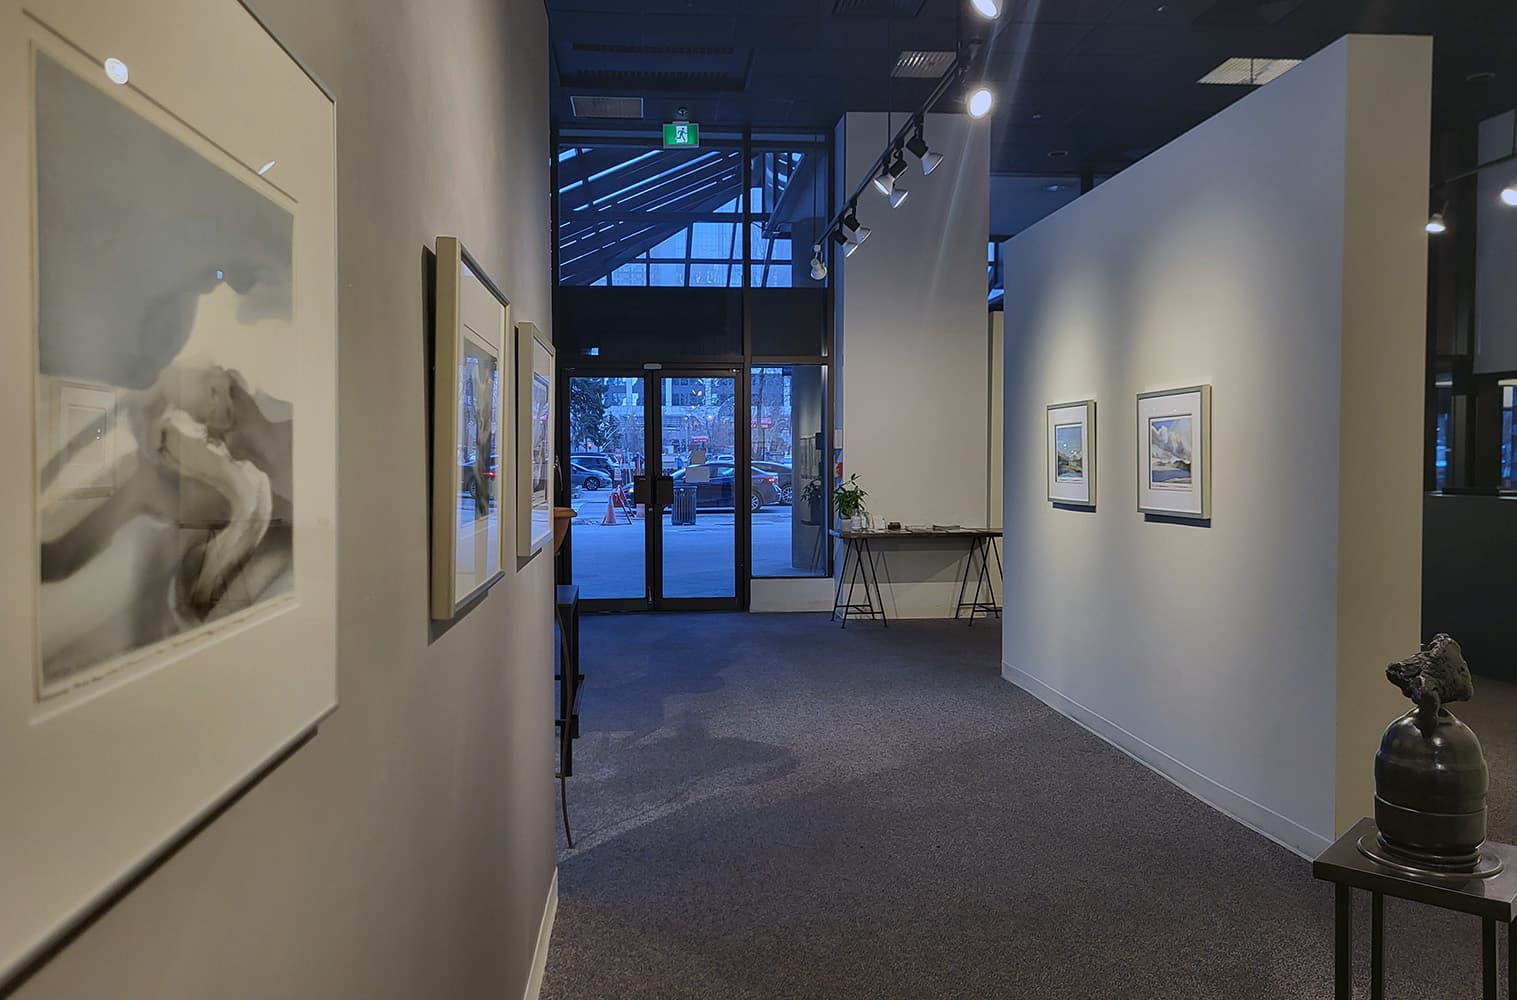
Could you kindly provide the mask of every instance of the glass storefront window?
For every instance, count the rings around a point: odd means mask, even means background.
[[[786,365],[766,366],[756,363],[751,369],[750,426],[752,466],[756,490],[772,501],[753,513],[752,522],[752,575],[756,577],[808,577],[827,575],[826,461],[823,429],[825,412],[823,365]]]

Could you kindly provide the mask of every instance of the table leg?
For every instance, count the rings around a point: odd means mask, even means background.
[[[878,579],[878,572],[873,559],[872,548],[866,538],[863,542],[863,550],[868,567],[865,578],[866,594],[866,600],[869,596],[870,579],[872,576],[875,596],[878,600],[879,617],[884,627],[888,628],[888,621],[883,596],[883,592]]]
[[[980,557],[980,569],[976,576],[976,587],[970,610],[970,627],[974,624],[975,619],[980,610],[982,589],[988,577],[988,559],[982,547],[982,539],[977,538],[972,542],[971,551],[971,564],[974,554],[978,553]]]
[[[1517,936],[1513,932],[1517,929],[1517,925],[1508,925],[1507,932],[1508,954],[1507,966],[1508,986],[1508,1000],[1517,1000]]]
[[[1483,1000],[1497,1000],[1497,983],[1496,926],[1494,918],[1487,917],[1482,919],[1483,987]]]
[[[849,581],[846,602],[844,606],[842,623],[845,630],[848,618],[854,604],[854,593],[856,584],[860,576],[864,554],[862,543],[855,541],[847,542],[853,550],[854,560],[854,572]],[[866,580],[866,597],[867,595],[867,578]]]
[[[1372,895],[1371,947],[1371,959],[1370,978],[1371,1000],[1383,1000],[1384,995],[1383,976],[1383,895],[1375,891]]]
[[[843,582],[847,574],[849,556],[851,548],[848,542],[843,540],[843,557],[842,565],[839,570],[838,581],[835,594],[835,600],[831,620],[836,620],[838,608],[842,599]]]
[[[1335,885],[1335,941],[1334,948],[1335,970],[1335,1000],[1353,1000],[1352,945],[1352,900],[1350,887],[1340,883]]]
[[[955,614],[955,620],[960,619],[964,606],[964,599],[967,592],[967,586],[970,576],[973,556],[977,543],[977,539],[971,539],[970,555],[965,564],[961,582],[961,586],[956,605]]]

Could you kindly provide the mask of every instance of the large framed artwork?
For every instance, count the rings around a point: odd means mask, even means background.
[[[1093,399],[1048,406],[1046,419],[1048,499],[1055,503],[1092,507],[1096,506],[1096,404]]]
[[[517,326],[517,492],[518,556],[529,557],[543,547],[553,536],[552,498],[551,494],[553,461],[552,419],[554,400],[554,347],[534,324],[524,322]]]
[[[220,806],[304,740],[336,703],[336,275],[334,106],[331,98],[236,1],[0,0],[0,468],[0,643],[0,887],[0,987]]]
[[[447,620],[504,576],[507,548],[503,526],[500,449],[503,441],[502,408],[506,332],[509,328],[509,303],[455,236],[436,238],[436,292],[433,445],[433,534],[432,617]]]
[[[1138,507],[1142,513],[1208,521],[1211,516],[1210,478],[1211,386],[1203,385],[1141,394],[1137,399]]]

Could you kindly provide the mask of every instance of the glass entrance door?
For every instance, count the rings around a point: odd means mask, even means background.
[[[570,578],[591,610],[740,608],[739,536],[747,527],[746,512],[765,500],[749,477],[740,471],[737,378],[733,372],[654,372],[635,374],[566,374],[564,387],[567,406],[566,446],[561,451],[571,504],[578,512],[568,545]]]
[[[671,607],[738,607],[737,537],[742,516],[754,497],[738,455],[736,379],[732,374],[660,374],[654,378],[659,409],[656,474],[667,475],[670,504],[657,519],[650,513],[650,526],[657,528],[656,605]]]

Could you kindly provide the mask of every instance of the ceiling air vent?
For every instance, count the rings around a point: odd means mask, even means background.
[[[583,96],[575,95],[570,97],[573,114],[577,118],[612,119],[642,119],[644,115],[644,103],[641,97]]]
[[[917,17],[925,4],[925,0],[835,0],[833,7],[833,14],[839,16],[890,17]]]
[[[1195,19],[1193,24],[1204,27],[1249,28],[1277,24],[1303,4],[1306,0],[1219,0]]]
[[[956,54],[952,51],[932,51],[908,50],[901,53],[890,76],[897,78],[940,79],[953,65]]]
[[[729,46],[693,46],[655,45],[628,43],[603,43],[575,42],[572,46],[574,51],[584,53],[611,54],[679,56],[733,56],[736,50]]]
[[[1226,60],[1199,80],[1201,84],[1262,86],[1299,64],[1302,60],[1296,59],[1234,57]]]

